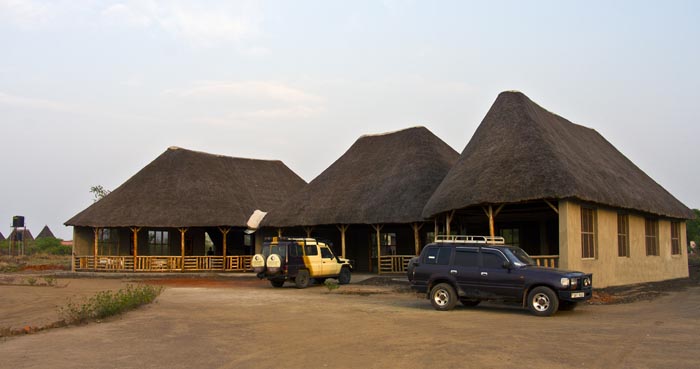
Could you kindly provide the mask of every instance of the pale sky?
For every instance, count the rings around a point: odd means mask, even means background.
[[[89,187],[100,184],[113,190],[171,146],[231,156],[281,160],[308,182],[345,152],[360,135],[424,125],[460,153],[500,91],[517,89],[545,108],[577,123],[597,130],[631,160],[687,206],[700,208],[700,170],[697,165],[700,123],[700,2],[692,1],[532,1],[187,1],[183,0],[79,1],[0,0],[0,159],[0,232],[9,236],[12,215],[23,215],[35,236],[46,223],[59,238],[72,239],[72,230],[62,223],[92,203]]]

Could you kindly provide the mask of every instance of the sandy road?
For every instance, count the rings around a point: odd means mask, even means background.
[[[537,318],[520,309],[495,305],[467,308],[459,307],[450,312],[435,312],[427,301],[409,293],[397,293],[386,287],[346,286],[330,294],[321,286],[300,290],[293,288],[273,289],[265,282],[249,282],[232,287],[200,286],[168,287],[154,304],[109,321],[10,338],[0,343],[0,368],[367,368],[697,368],[700,362],[697,340],[700,335],[700,288],[692,288],[650,301],[608,306],[582,306],[573,312],[560,312],[553,318]],[[384,292],[366,295],[358,292]]]

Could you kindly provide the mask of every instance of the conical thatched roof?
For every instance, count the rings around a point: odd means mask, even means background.
[[[267,212],[305,186],[304,181],[280,161],[253,160],[215,155],[178,148],[170,148],[108,195],[70,219],[64,224],[74,226],[113,227],[132,226],[163,227],[216,226],[244,226],[256,208]]]
[[[363,136],[356,141],[347,152],[297,194],[263,220],[263,225],[280,227],[334,224],[408,223],[422,220],[421,212],[427,200],[458,157],[458,153],[424,127],[416,127],[392,133]]]
[[[6,239],[2,233],[1,231],[0,233],[0,241],[4,241]]]
[[[37,236],[36,239],[45,238],[55,238],[54,234],[52,232],[49,228],[48,225],[45,225],[41,231]]]
[[[540,107],[520,92],[503,92],[498,97],[458,160],[426,205],[423,215],[427,217],[443,212],[480,204],[513,203],[539,199],[565,199],[570,198],[676,218],[693,218],[693,213],[635,165],[593,129],[577,125]]]

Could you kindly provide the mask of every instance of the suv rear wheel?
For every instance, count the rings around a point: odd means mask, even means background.
[[[310,277],[308,270],[301,269],[303,270],[299,270],[297,275],[295,279],[295,283],[297,288],[305,288],[309,285]]]
[[[430,298],[432,306],[437,310],[441,311],[445,311],[453,309],[457,302],[457,295],[453,287],[446,283],[439,283],[432,288],[430,292]]]
[[[532,289],[528,295],[527,305],[530,311],[537,316],[552,316],[558,309],[559,303],[558,298],[554,292],[550,288],[541,286]]]

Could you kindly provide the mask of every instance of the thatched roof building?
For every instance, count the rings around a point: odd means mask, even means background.
[[[423,127],[415,127],[396,132],[362,136],[333,164],[263,221],[263,226],[285,227],[340,224],[364,224],[409,223],[423,220],[421,213],[426,202],[447,172],[458,158],[458,153],[427,129]]]
[[[3,236],[2,232],[0,232],[0,241],[4,241],[5,239],[4,234]]]
[[[282,162],[237,158],[192,151],[175,147],[171,147],[124,183],[106,196],[64,223],[70,226],[103,227],[126,227],[133,226],[156,227],[188,227],[221,226],[246,227],[248,219],[256,209],[268,211],[303,188],[306,183]]]
[[[503,92],[497,98],[458,160],[427,203],[422,216],[430,217],[440,213],[482,204],[516,203],[539,199],[573,199],[680,219],[693,218],[693,213],[634,164],[596,131],[573,123],[544,109],[519,92]]]
[[[36,239],[45,238],[56,238],[52,232],[49,228],[48,225],[45,225],[37,236]]]

